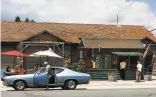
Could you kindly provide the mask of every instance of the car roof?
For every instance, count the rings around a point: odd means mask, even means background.
[[[51,66],[51,68],[59,68],[64,69],[68,69],[68,68],[56,66]],[[43,67],[41,68],[45,68],[47,67]]]

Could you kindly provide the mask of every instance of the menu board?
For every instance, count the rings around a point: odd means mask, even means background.
[[[111,68],[111,55],[105,55],[104,58],[103,62],[104,66],[104,68]]]
[[[101,68],[101,57],[102,56],[98,55],[96,57],[96,68]]]

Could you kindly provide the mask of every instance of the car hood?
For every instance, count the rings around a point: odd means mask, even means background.
[[[7,79],[14,78],[22,78],[33,77],[35,75],[33,74],[26,74],[22,75],[16,75],[8,76],[4,77]]]

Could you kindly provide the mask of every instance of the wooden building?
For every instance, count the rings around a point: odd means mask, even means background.
[[[105,79],[107,78],[105,71],[114,71],[118,73],[117,68],[118,70],[118,63],[120,59],[125,58],[133,61],[128,61],[129,65],[129,70],[126,72],[129,72],[127,76],[130,79],[134,77],[134,74],[131,74],[135,67],[135,63],[138,58],[143,54],[147,46],[152,42],[152,47],[151,45],[149,56],[146,61],[147,67],[149,66],[150,62],[156,63],[155,57],[156,53],[155,54],[156,49],[155,42],[156,44],[156,39],[147,29],[142,26],[128,25],[121,25],[119,28],[115,25],[90,24],[82,24],[50,23],[43,23],[33,22],[29,23],[23,22],[1,22],[1,52],[8,51],[17,49],[29,54],[33,53],[39,50],[43,50],[48,49],[48,47],[52,48],[59,55],[65,57],[62,59],[54,59],[48,58],[49,63],[55,65],[60,66],[64,66],[69,59],[71,64],[74,62],[78,62],[82,56],[80,56],[83,52],[83,58],[86,63],[86,71],[91,74],[93,78],[101,79]],[[31,68],[37,63],[43,62],[47,59],[31,58],[24,58],[24,63],[26,68]],[[11,65],[15,61],[14,57],[2,55],[1,58],[1,66],[4,67],[7,65]],[[99,63],[96,68],[92,68],[91,62],[99,58],[98,56],[102,56],[102,62],[104,63]],[[119,58],[118,62],[114,61],[114,58]],[[21,45],[24,43],[29,43],[29,45]],[[30,45],[32,44],[36,43],[36,45]],[[124,51],[126,53],[120,53]],[[111,59],[113,61],[107,61]],[[61,50],[64,52],[62,54]],[[151,56],[155,55],[154,57]],[[99,43],[96,42],[99,41]],[[153,57],[153,61],[152,60]]]
[[[146,49],[145,45],[143,45],[145,41],[145,39],[118,39],[112,38],[114,39],[108,38],[82,38],[81,41],[81,49],[83,52],[84,59],[86,63],[86,71],[91,74],[93,79],[107,79],[108,75],[108,73],[110,73],[115,72],[118,77],[119,80],[120,78],[119,72],[120,70],[120,62],[122,61],[126,61],[127,64],[126,69],[125,75],[126,79],[130,80],[131,79],[135,79],[136,71],[137,60],[143,59],[142,58],[142,57]],[[151,64],[152,56],[153,56],[152,53],[148,53],[147,57],[146,58],[142,64],[143,64],[143,74],[148,74],[150,71],[149,65]],[[155,44],[155,42],[152,42],[152,44]],[[94,65],[95,62],[95,67]]]

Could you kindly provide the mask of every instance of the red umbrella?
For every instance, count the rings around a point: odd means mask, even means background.
[[[15,56],[20,57],[20,56],[24,57],[28,57],[30,55],[22,53],[16,50],[12,50],[14,51],[10,51],[1,53],[1,54],[11,56]]]
[[[22,53],[16,50],[12,50],[14,51],[10,51],[1,53],[1,54],[11,56],[15,56],[14,59],[14,65],[13,68],[15,65],[15,57],[28,57],[30,55]]]

